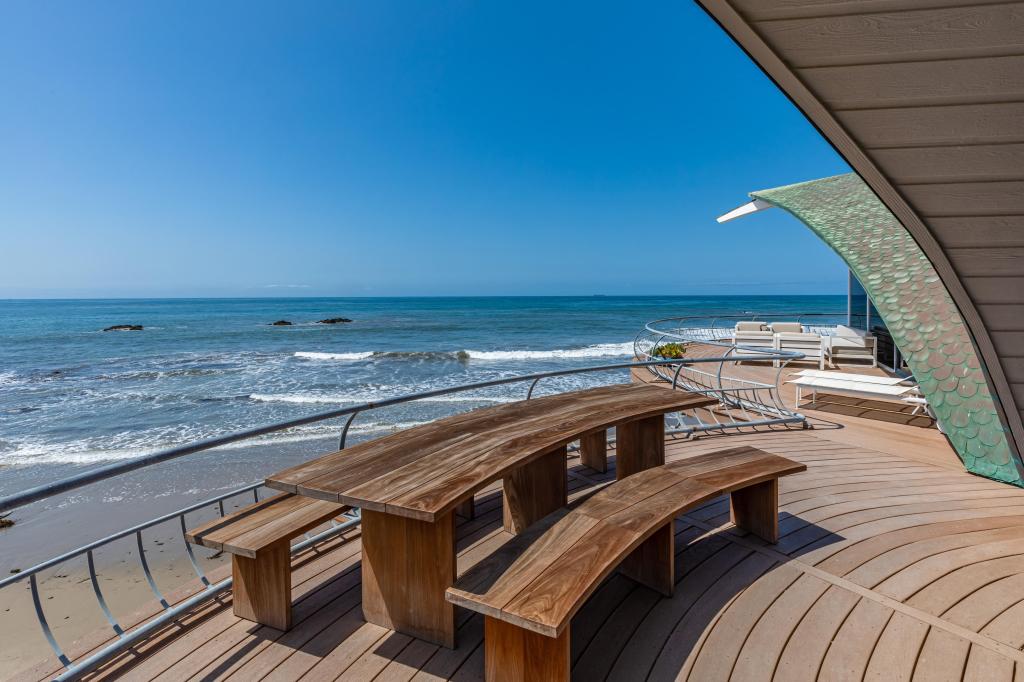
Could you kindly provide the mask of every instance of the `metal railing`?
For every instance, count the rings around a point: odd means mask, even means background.
[[[235,497],[251,494],[254,501],[258,501],[262,483],[253,483],[101,538],[0,580],[0,589],[28,581],[36,617],[46,640],[65,670],[54,678],[61,680],[76,679],[200,605],[231,588],[231,577],[212,584],[204,571],[191,546],[185,539],[187,514],[213,508],[222,518],[225,514],[225,502]],[[723,408],[734,409],[738,406],[755,405],[750,396],[767,385],[750,386],[729,385],[721,369],[734,359],[728,353],[721,357],[692,358],[683,363],[676,360],[647,357],[638,361],[543,372],[472,383],[411,394],[319,413],[166,449],[128,461],[106,465],[48,484],[0,498],[0,513],[137,470],[228,444],[325,420],[346,418],[341,430],[339,448],[344,450],[351,425],[359,415],[369,411],[441,395],[469,392],[495,386],[517,383],[528,383],[525,399],[531,399],[539,383],[545,378],[622,370],[647,369],[669,379],[673,386],[718,397]],[[86,657],[72,660],[58,643],[44,611],[38,574],[84,555],[87,561],[90,582],[97,604],[116,639]],[[140,568],[160,609],[157,615],[137,625],[125,627],[113,614],[101,589],[95,559],[95,551],[118,540],[135,536]],[[158,525],[176,521],[198,584],[198,591],[173,605],[158,587],[146,557],[143,532]],[[291,549],[293,554],[329,539],[360,523],[358,509],[314,535],[308,535]],[[693,365],[718,364],[717,371],[704,373],[717,378],[713,385],[701,385],[690,377]],[[760,360],[786,362],[802,355],[756,349]],[[694,418],[681,414],[676,420],[683,425],[667,428],[666,433],[692,433],[695,429],[688,425]],[[794,413],[790,417],[776,419],[772,423],[803,419]]]
[[[665,318],[648,323],[634,340],[634,354],[640,360],[660,359],[660,350],[667,344],[678,344],[686,351],[692,351],[699,345],[723,348],[724,352],[713,360],[718,365],[709,371],[703,359],[686,353],[672,365],[648,365],[647,370],[658,379],[669,382],[676,388],[709,393],[719,397],[720,403],[717,407],[696,411],[695,415],[675,428],[673,432],[695,434],[708,431],[754,430],[777,427],[806,426],[806,416],[784,404],[779,392],[780,377],[790,362],[804,359],[806,354],[796,351],[737,344],[734,337],[737,321],[798,321],[809,333],[832,334],[843,314],[799,313],[781,313]],[[729,370],[742,362],[771,362],[774,372],[774,381],[768,382],[739,376]]]

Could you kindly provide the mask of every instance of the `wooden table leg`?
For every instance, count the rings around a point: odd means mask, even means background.
[[[485,616],[485,681],[490,682],[570,682],[570,625],[556,638],[548,637],[489,616]]]
[[[582,464],[601,473],[607,472],[607,430],[600,431],[583,435],[580,439],[580,452]]]
[[[737,527],[744,529],[772,544],[778,542],[778,478],[767,481],[734,491],[730,496],[730,518]]]
[[[472,496],[460,503],[455,508],[456,515],[466,520],[471,520],[475,519],[475,500]]]
[[[236,616],[284,631],[290,630],[292,621],[291,602],[291,566],[290,543],[286,538],[257,553],[255,558],[232,554],[233,611]]]
[[[665,463],[664,428],[664,414],[616,425],[616,478],[619,480],[636,473]]]
[[[362,604],[365,621],[453,649],[455,642],[454,606],[445,600],[445,590],[453,584],[456,576],[456,563],[454,537],[454,515],[450,512],[434,523],[363,509],[362,514]]]
[[[675,583],[675,557],[674,540],[675,530],[673,521],[659,529],[623,560],[619,567],[620,573],[668,597],[672,596]]]
[[[503,512],[504,527],[506,531],[518,534],[538,520],[558,509],[567,505],[567,471],[566,464],[567,448],[563,446],[548,452],[529,463],[517,469],[504,479]]]

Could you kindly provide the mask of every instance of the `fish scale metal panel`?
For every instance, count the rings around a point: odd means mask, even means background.
[[[942,427],[967,470],[986,477],[1024,487],[1024,470],[1020,457],[1011,448],[981,364],[962,317],[930,261],[904,227],[858,176],[853,173],[751,193],[751,196],[777,206],[797,217],[825,242],[845,261],[872,299]]]

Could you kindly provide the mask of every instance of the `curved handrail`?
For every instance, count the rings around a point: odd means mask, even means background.
[[[662,318],[646,323],[638,338],[645,333],[662,334],[669,338],[682,341],[697,341],[711,345],[733,346],[734,344],[699,336],[698,332],[720,330],[724,332],[734,331],[734,324],[719,327],[718,322],[756,321],[771,318],[782,320],[791,319],[802,324],[806,321],[810,322],[809,326],[823,327],[836,325],[814,324],[817,318],[823,320],[836,320],[845,317],[845,313],[806,313],[785,311],[766,314],[734,314],[672,317]],[[710,324],[696,326],[695,322],[711,320]],[[666,329],[664,323],[673,323],[673,327]]]
[[[679,431],[693,434],[702,431],[754,428],[807,423],[804,415],[785,406],[778,391],[781,374],[790,362],[804,359],[807,355],[797,351],[736,343],[734,336],[735,322],[768,318],[794,319],[802,324],[809,318],[841,319],[840,313],[800,313],[783,311],[764,315],[754,313],[673,317],[648,322],[634,339],[634,355],[639,360],[657,359],[657,348],[667,340],[687,345],[698,344],[726,348],[724,356],[716,359],[718,365],[717,372],[710,373],[693,366],[702,359],[688,356],[677,360],[672,372],[668,373],[658,364],[647,368],[655,378],[692,391],[700,390],[720,397],[720,410],[707,410],[710,421],[697,420]],[[726,364],[742,361],[771,361],[776,370],[773,384],[725,374]],[[727,322],[729,326],[718,326],[722,322]]]

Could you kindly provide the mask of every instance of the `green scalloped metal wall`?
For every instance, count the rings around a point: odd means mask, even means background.
[[[794,215],[826,242],[846,263],[864,287],[887,326],[939,422],[969,472],[1023,487],[1021,457],[1011,449],[1006,431],[998,415],[986,378],[962,317],[929,260],[904,227],[856,174],[849,174],[750,193]]]

